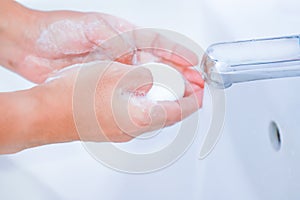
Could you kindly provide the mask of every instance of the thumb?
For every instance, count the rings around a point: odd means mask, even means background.
[[[148,68],[137,66],[135,67],[131,66],[129,67],[124,65],[123,69],[126,68],[122,74],[117,85],[118,91],[122,90],[121,94],[119,91],[113,94],[116,95],[112,104],[115,119],[119,129],[133,137],[138,135],[151,123],[151,119],[149,117],[149,112],[148,108],[151,108],[151,102],[144,97],[151,88],[153,83],[152,74]]]
[[[153,79],[151,71],[148,69],[147,68],[138,66],[139,67],[130,67],[130,68],[123,76],[120,82],[121,86],[122,88],[123,86],[123,90],[130,92],[136,95],[137,96],[145,96],[152,87],[153,83]]]

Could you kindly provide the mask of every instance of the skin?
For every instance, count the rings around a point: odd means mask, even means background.
[[[28,9],[13,1],[3,0],[0,3],[0,64],[31,81],[37,83],[37,86],[27,90],[0,94],[1,107],[0,130],[0,154],[14,153],[29,148],[48,144],[75,141],[79,140],[103,142],[126,142],[145,132],[174,124],[201,108],[204,84],[200,74],[190,67],[198,64],[197,56],[189,50],[151,31],[137,31],[129,35],[130,45],[134,44],[138,51],[129,52],[120,56],[118,52],[130,49],[129,43],[121,37],[110,40],[113,36],[138,28],[122,19],[105,14],[97,13],[84,13],[69,11],[58,11],[44,12]],[[186,81],[186,87],[185,96],[177,101],[153,102],[143,98],[152,85],[152,77],[149,70],[134,65],[146,62],[153,59],[173,66],[184,74]],[[149,48],[155,43],[160,49],[172,47],[173,51],[164,51],[157,48],[143,49],[139,48],[147,40]],[[102,61],[92,64],[85,64],[65,70],[61,70],[73,64],[89,61],[96,59]],[[101,48],[101,52],[96,56],[92,53]]]

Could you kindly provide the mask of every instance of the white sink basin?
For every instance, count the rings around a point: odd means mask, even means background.
[[[212,153],[205,160],[199,160],[200,147],[204,136],[210,124],[211,98],[207,92],[205,96],[204,107],[199,113],[200,117],[198,136],[186,153],[171,166],[153,173],[137,175],[121,173],[104,166],[91,157],[79,142],[46,146],[27,150],[14,155],[0,156],[0,199],[61,199],[65,200],[88,199],[105,199],[109,200],[130,199],[142,199],[146,200],[159,199],[187,199],[194,200],[203,199],[208,200],[229,199],[235,200],[274,199],[300,199],[300,137],[299,133],[300,105],[300,77],[276,80],[237,84],[226,90],[226,115],[223,134]],[[178,1],[170,0],[160,1],[156,0],[148,1],[129,0],[123,1],[113,0],[109,1],[89,0],[85,1],[75,0],[71,2],[55,0],[50,1],[30,0],[21,0],[24,4],[34,8],[45,9],[70,9],[106,12],[123,17],[135,23],[148,27],[165,28],[180,32],[190,37],[197,42],[204,48],[213,43],[222,41],[284,35],[300,34],[300,12],[294,8],[300,5],[296,0],[287,0],[282,3],[278,0],[256,1],[244,1],[236,2],[229,0],[198,0]],[[29,87],[33,85],[9,72],[1,69],[0,74],[0,91],[12,91]],[[278,125],[279,133],[269,128],[272,121]],[[168,135],[168,130],[163,133]]]

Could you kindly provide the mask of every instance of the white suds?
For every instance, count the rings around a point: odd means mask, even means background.
[[[102,63],[102,61],[94,61],[92,62],[86,63],[82,63],[76,64],[63,68],[62,69],[53,71],[52,73],[45,82],[46,83],[48,83],[55,80],[60,78],[64,76],[64,74],[70,71],[80,69],[78,68],[84,67],[88,67],[93,65]]]
[[[85,25],[82,21],[76,22],[69,20],[62,20],[54,23],[49,26],[44,30],[42,32],[40,36],[37,41],[38,48],[44,52],[48,52],[67,55],[74,54],[80,54],[85,53],[91,50],[87,48],[82,48],[89,42],[85,35]]]

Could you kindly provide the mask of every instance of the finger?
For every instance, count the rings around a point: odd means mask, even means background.
[[[192,83],[186,82],[185,85],[185,90],[184,97],[189,96],[190,96],[192,93],[197,92],[201,90],[203,90],[203,88],[198,85]]]
[[[156,31],[149,29],[137,29],[133,31],[134,41],[136,45],[137,49],[139,49],[143,51],[150,52],[160,58],[164,62],[171,62],[179,66],[192,66],[198,64],[198,56],[194,52],[170,38],[180,36],[171,32],[159,33]],[[162,35],[165,34],[166,36]]]
[[[155,56],[149,52],[142,51],[138,50],[134,51],[132,51],[122,56],[117,58],[115,61],[130,65],[140,65],[152,62],[161,62],[160,59]]]
[[[85,34],[89,41],[94,44],[98,46],[96,51],[100,51],[110,57],[111,60],[115,60],[119,57],[123,56],[125,54],[129,51],[135,50],[134,44],[129,36],[130,35],[125,33],[136,28],[137,27],[123,19],[112,16],[111,15],[103,14],[92,13],[86,17],[86,24]],[[127,65],[128,63],[123,62]]]
[[[37,80],[33,81],[37,83],[42,83],[49,78],[57,75],[61,69],[77,64],[87,63],[95,61],[110,61],[110,58],[108,57],[104,54],[100,54],[96,52],[92,53],[68,56],[60,59],[56,59],[50,60],[42,57],[32,56],[28,56],[26,59],[26,63],[24,63],[32,68],[36,68],[39,70],[31,70],[35,73],[38,74],[39,71],[41,71],[41,75],[37,75]],[[48,73],[44,73],[45,70]]]
[[[130,67],[123,65],[122,67],[128,68],[128,70],[120,77],[115,90],[113,100],[113,104],[114,115],[119,128],[125,133],[134,136],[141,133],[141,130],[143,130],[150,124],[151,120],[149,116],[148,108],[150,108],[152,103],[146,97],[147,92],[151,89],[153,82],[152,74],[147,68],[141,67]]]
[[[141,95],[145,96],[146,94],[151,88],[153,84],[153,79],[152,74],[149,69],[148,69],[144,67],[134,67],[126,65],[122,65],[125,67],[129,68],[128,72],[122,75],[118,84],[120,88],[122,88],[123,91],[127,91],[135,95]]]
[[[85,33],[88,39],[93,43],[100,45],[107,40],[121,33],[126,32],[132,30],[136,28],[136,26],[123,19],[107,14],[92,13],[88,15],[86,15],[84,20],[86,25],[85,28]]]
[[[171,63],[177,66],[185,67],[189,66],[193,66],[198,64],[198,56],[194,52],[170,39],[152,30],[148,29],[136,29],[125,32],[121,32],[118,29],[114,30],[113,26],[108,31],[111,36],[109,39],[107,36],[107,40],[96,41],[100,49],[101,49],[109,54],[112,60],[133,64],[134,56],[139,55],[139,52],[145,52],[153,55],[158,58],[158,61],[166,63],[170,62]],[[96,40],[94,35],[94,37],[89,39],[93,41]],[[99,32],[96,34],[100,34],[100,30],[93,32]],[[131,26],[132,30],[135,27]]]
[[[191,83],[195,84],[202,88],[204,88],[204,81],[200,72],[199,72],[194,69],[190,68],[184,68],[182,71],[183,76]]]
[[[164,126],[169,126],[180,121],[198,110],[202,105],[203,90],[201,90],[187,97],[185,97],[177,101],[168,101],[158,102],[158,104],[154,106],[150,114],[152,121],[151,127],[152,126],[161,125],[162,121],[164,124]]]

